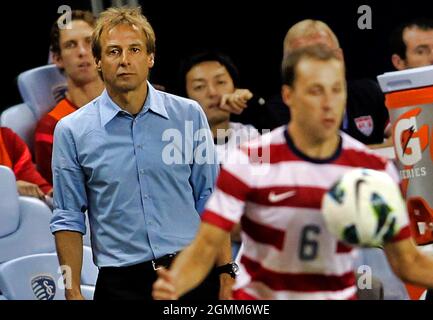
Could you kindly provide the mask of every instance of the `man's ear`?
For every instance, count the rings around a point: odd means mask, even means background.
[[[52,53],[52,60],[55,65],[60,69],[63,69],[64,67],[63,60],[60,53]]]
[[[154,65],[154,55],[153,53],[149,55],[148,60],[149,58],[148,62],[149,68],[152,68]]]
[[[289,107],[291,106],[292,98],[293,94],[293,90],[292,87],[285,84],[283,84],[281,90],[281,94],[283,102]]]
[[[406,69],[406,61],[403,59],[397,54],[393,54],[391,58],[392,63],[396,70],[402,70]]]

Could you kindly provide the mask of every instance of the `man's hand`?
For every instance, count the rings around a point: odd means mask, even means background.
[[[179,298],[176,291],[173,278],[169,270],[164,268],[160,268],[162,269],[157,270],[158,276],[159,276],[157,280],[153,285],[152,297],[156,300],[176,300]]]
[[[222,273],[219,277],[220,277],[220,284],[219,299],[222,300],[232,300],[232,288],[235,282],[235,278],[234,280],[230,275],[226,273]]]
[[[248,89],[236,89],[233,93],[229,94],[224,94],[221,99],[220,105],[219,107],[224,110],[231,112],[229,113],[241,114],[247,106],[247,102],[254,96]]]
[[[41,200],[44,200],[45,196],[41,189],[35,184],[20,180],[17,181],[17,186],[18,192],[20,196],[26,196],[33,197],[37,198]]]

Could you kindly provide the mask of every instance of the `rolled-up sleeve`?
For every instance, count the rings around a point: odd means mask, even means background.
[[[195,138],[194,159],[192,166],[190,182],[193,190],[195,201],[195,208],[200,215],[203,211],[206,203],[213,191],[215,186],[217,176],[219,171],[219,167],[217,157],[211,132],[205,115],[197,103],[198,115],[198,131],[195,132]]]
[[[87,209],[87,199],[85,185],[85,176],[79,163],[76,145],[71,131],[66,122],[62,120],[57,125],[54,134],[54,139],[52,165],[54,193],[54,205],[53,216],[51,220],[50,227],[52,233],[59,231],[75,231],[86,234],[85,217],[85,212]]]

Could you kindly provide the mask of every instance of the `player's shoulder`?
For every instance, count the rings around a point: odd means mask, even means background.
[[[371,149],[366,145],[343,132],[341,132],[340,135],[342,139],[342,155],[346,156],[351,155],[355,156],[360,159],[370,160],[385,165],[390,160],[387,157]]]

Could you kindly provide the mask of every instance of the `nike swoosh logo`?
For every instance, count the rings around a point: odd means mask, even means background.
[[[355,194],[357,210],[359,211],[359,203],[360,199],[359,197],[360,189],[361,185],[366,183],[367,182],[363,179],[359,179],[356,181],[355,188]]]
[[[296,191],[293,190],[279,194],[274,193],[276,192],[270,192],[268,198],[269,202],[273,203],[282,201],[295,195],[296,193]]]

